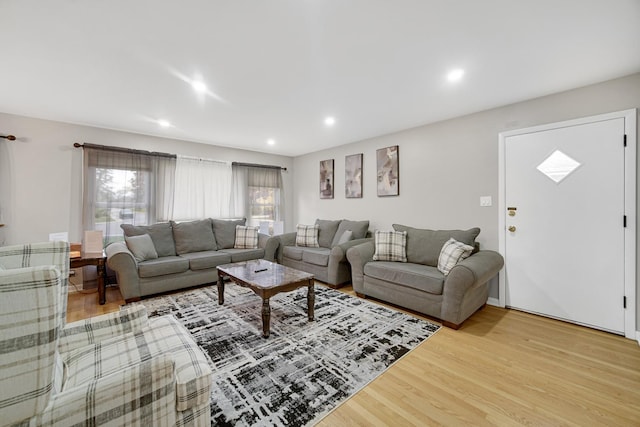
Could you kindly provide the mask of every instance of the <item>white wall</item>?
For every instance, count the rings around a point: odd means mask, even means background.
[[[73,143],[88,143],[186,155],[221,160],[274,165],[285,167],[289,170],[283,173],[285,192],[286,218],[292,218],[292,158],[287,157],[142,135],[112,130],[56,122],[0,113],[0,133],[14,135],[19,139],[12,142],[0,138],[0,210],[5,227],[0,228],[0,245],[4,245],[47,240],[50,232],[68,231],[71,241],[82,241],[82,148],[73,148]]]
[[[317,218],[330,219],[346,218],[355,220],[366,219],[371,220],[371,229],[390,230],[393,223],[434,229],[480,227],[482,231],[478,239],[484,249],[498,250],[498,134],[503,131],[640,107],[640,73],[606,82],[415,128],[298,157],[294,161],[294,217],[290,224],[311,223]],[[375,150],[392,145],[399,145],[400,173],[400,195],[396,197],[376,197],[376,169]],[[363,199],[345,199],[344,194],[344,156],[363,152]],[[335,199],[319,199],[319,160],[335,158]],[[479,196],[493,196],[493,207],[479,207]],[[497,297],[497,282],[492,284],[491,295]],[[640,319],[640,310],[635,311]]]

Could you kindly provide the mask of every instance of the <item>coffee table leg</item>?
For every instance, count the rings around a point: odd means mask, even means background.
[[[223,305],[224,301],[224,286],[223,275],[219,274],[218,275],[218,280],[217,284],[218,292],[218,301],[219,305]]]
[[[268,338],[270,335],[270,298],[263,298],[262,311],[263,333],[263,338]]]
[[[314,318],[314,311],[315,299],[314,282],[315,281],[311,280],[309,285],[308,286],[307,298],[308,308],[308,320],[313,322]]]

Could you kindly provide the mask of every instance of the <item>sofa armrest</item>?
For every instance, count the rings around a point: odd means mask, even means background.
[[[127,333],[135,333],[140,332],[149,325],[146,308],[144,305],[139,304],[124,307],[120,311],[93,317],[87,319],[69,323],[65,326],[61,333],[58,349],[63,354],[81,347],[99,342],[112,337],[121,336]]]
[[[339,264],[343,262],[348,263],[346,255],[348,249],[373,239],[364,238],[352,240],[335,246],[331,249],[329,258],[327,274],[329,283],[338,283]]]
[[[279,244],[276,253],[276,259],[278,263],[282,263],[283,252],[284,246],[291,246],[295,245],[297,232],[290,232],[292,233],[287,233],[277,236],[276,236],[278,240]]]
[[[484,285],[501,270],[504,264],[504,259],[500,254],[494,251],[486,250],[481,250],[460,262],[453,267],[445,280],[443,290],[443,299],[441,319],[457,324],[462,321],[458,318],[464,297],[469,290],[476,286]]]
[[[265,234],[259,233],[258,238],[258,246],[265,250],[264,259],[275,263],[277,252],[280,242],[277,236],[272,236]]]
[[[142,295],[139,284],[138,268],[138,264],[133,255],[128,249],[124,242],[114,242],[107,246],[105,250],[107,257],[107,265],[116,272],[117,279],[122,296],[126,300],[137,299]]]
[[[375,252],[375,245],[373,239],[367,237],[366,242],[350,247],[347,251],[346,256],[351,266],[352,284],[354,291],[358,293],[364,293],[364,268],[365,264],[373,260],[373,255]]]
[[[177,415],[176,410],[176,386],[175,365],[170,355],[163,354],[151,358],[139,364],[131,366],[109,375],[63,391],[55,395],[42,413],[37,416],[34,425],[82,425],[95,424],[98,419],[98,424],[121,425],[175,425]]]

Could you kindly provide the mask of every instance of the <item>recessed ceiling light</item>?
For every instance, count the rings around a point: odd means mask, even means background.
[[[447,74],[447,78],[450,82],[454,82],[458,81],[463,77],[465,73],[463,69],[454,69]]]
[[[157,119],[157,124],[162,127],[165,128],[171,127],[173,125],[168,121],[163,119],[159,119],[158,121]]]
[[[325,125],[329,126],[333,126],[335,123],[335,118],[333,117],[326,117],[324,121]]]
[[[268,139],[267,142],[268,145],[275,145],[275,140],[273,139]]]
[[[203,93],[207,92],[207,87],[203,82],[198,80],[195,80],[191,82],[191,84],[194,90],[199,93]]]

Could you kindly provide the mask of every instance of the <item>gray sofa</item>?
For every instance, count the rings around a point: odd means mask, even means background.
[[[353,289],[358,296],[374,298],[440,319],[445,326],[456,329],[470,316],[485,305],[488,298],[488,281],[496,275],[505,263],[500,253],[488,250],[480,250],[475,240],[481,229],[477,228],[466,230],[432,230],[420,229],[394,224],[395,231],[406,231],[406,262],[374,261],[375,245],[373,240],[350,248],[346,255],[351,265]],[[475,248],[474,252],[467,258],[459,262],[445,275],[437,267],[441,249],[450,237]]]
[[[278,241],[265,234],[258,234],[258,244],[256,249],[234,249],[236,225],[245,225],[245,220],[204,219],[199,221],[159,223],[149,226],[137,226],[122,224],[125,236],[129,241],[112,243],[106,247],[107,263],[110,268],[115,271],[121,294],[127,302],[136,301],[145,296],[218,281],[216,266],[228,263],[257,259],[275,260],[275,253]],[[158,258],[145,259],[140,257],[139,253],[134,254],[129,248],[133,242],[130,237],[149,235]]]
[[[318,227],[318,247],[304,247],[296,245],[296,232],[288,233],[277,236],[279,243],[276,256],[278,263],[313,274],[316,279],[326,283],[332,287],[337,288],[351,281],[351,270],[345,254],[349,248],[372,239],[367,237],[368,233],[369,221],[331,220],[323,220],[317,219],[315,223]]]

